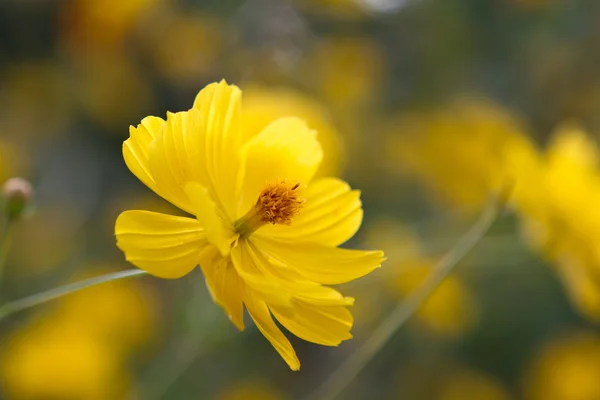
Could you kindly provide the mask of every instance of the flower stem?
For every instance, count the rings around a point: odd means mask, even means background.
[[[490,202],[477,221],[472,227],[459,241],[438,263],[433,269],[426,281],[409,295],[404,302],[400,303],[375,330],[369,339],[338,368],[326,380],[308,399],[315,400],[334,400],[364,368],[392,337],[395,333],[419,308],[452,271],[454,268],[485,235],[496,220],[502,208],[502,204],[497,198]]]
[[[147,272],[137,269],[131,269],[107,274],[65,285],[6,303],[0,307],[0,320],[1,320],[13,314],[35,306],[64,296],[93,286],[113,281],[146,274]]]
[[[6,227],[4,232],[0,240],[0,299],[2,296],[2,287],[1,287],[5,264],[7,259],[10,246],[12,238],[12,227],[13,229],[15,218],[8,218],[6,222]]]

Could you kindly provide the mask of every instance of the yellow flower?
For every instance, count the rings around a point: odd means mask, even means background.
[[[78,327],[73,321],[59,317],[37,320],[16,331],[10,338],[3,340],[2,356],[0,360],[0,374],[6,396],[11,399],[69,399],[98,400],[122,398],[123,390],[129,383],[129,378],[123,368],[124,362],[108,343],[99,341],[92,335]]]
[[[539,166],[528,171],[527,184],[528,190],[518,197],[516,203],[522,219],[524,233],[531,246],[554,264],[577,308],[588,317],[595,320],[600,320],[600,251],[597,244],[600,239],[600,213],[597,206],[600,202],[600,177],[598,167],[599,156],[597,146],[581,128],[573,124],[565,124],[558,128],[553,136],[546,153],[539,161]]]
[[[529,155],[534,152],[534,147],[522,132],[521,127],[506,110],[486,100],[469,98],[460,100],[446,108],[427,113],[402,116],[390,124],[389,141],[386,143],[390,169],[395,172],[401,171],[417,178],[432,192],[436,200],[441,200],[467,212],[478,212],[487,200],[491,192],[509,184],[516,185],[522,172],[528,168]]]
[[[523,398],[530,400],[594,400],[600,398],[600,387],[597,383],[600,379],[600,338],[597,334],[589,332],[576,332],[560,338],[556,338],[543,346],[535,357],[525,377],[525,392]]]
[[[332,178],[312,179],[323,156],[315,134],[302,120],[290,117],[275,120],[254,137],[241,140],[241,89],[222,81],[208,86],[199,93],[191,110],[185,112],[168,113],[166,121],[156,117],[147,117],[136,127],[130,127],[130,137],[124,144],[124,158],[130,170],[151,189],[195,218],[177,217],[145,211],[126,211],[117,218],[115,230],[118,244],[130,262],[156,276],[164,278],[178,278],[187,274],[199,264],[215,302],[222,306],[232,322],[240,330],[244,329],[243,312],[244,306],[260,330],[294,371],[301,365],[290,343],[272,319],[272,315],[291,332],[302,339],[323,345],[334,346],[351,337],[352,315],[347,309],[354,301],[323,285],[343,283],[367,274],[379,266],[383,259],[383,252],[337,249],[359,229],[363,214],[358,191],[352,191],[345,182]]]

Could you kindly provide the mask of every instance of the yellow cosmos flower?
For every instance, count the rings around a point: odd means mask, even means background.
[[[322,178],[311,182],[323,156],[315,133],[301,120],[292,117],[277,119],[252,138],[243,139],[241,125],[241,90],[223,81],[208,86],[199,93],[192,108],[187,112],[168,113],[166,121],[157,117],[147,117],[136,127],[130,127],[130,138],[123,144],[124,158],[130,170],[151,189],[195,218],[178,217],[145,211],[125,211],[116,220],[117,243],[130,262],[156,276],[164,278],[180,278],[200,265],[215,302],[222,306],[232,322],[240,330],[244,329],[243,312],[244,306],[259,329],[293,370],[299,370],[300,363],[289,341],[273,321],[272,315],[288,330],[302,339],[327,346],[334,346],[351,337],[352,314],[346,309],[354,300],[325,285],[343,283],[367,274],[381,265],[383,252],[341,249],[336,247],[354,235],[361,223],[363,214],[358,191],[352,191],[346,183],[334,178]]]

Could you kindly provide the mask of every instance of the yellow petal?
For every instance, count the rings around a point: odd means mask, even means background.
[[[234,85],[228,85],[224,79],[220,82],[207,85],[196,97],[193,108],[199,112],[204,122],[203,139],[203,146],[204,152],[198,160],[206,164],[215,194],[215,200],[221,203],[225,208],[226,213],[232,220],[238,216],[236,191],[240,168],[239,154],[241,138],[241,102],[242,94],[240,89]]]
[[[212,199],[207,189],[198,183],[190,183],[185,186],[186,196],[191,199],[194,213],[204,228],[209,241],[216,246],[220,253],[226,257],[229,253],[232,242],[237,238],[237,234],[233,231],[233,226],[225,220],[221,210]]]
[[[287,307],[291,305],[291,294],[282,287],[280,283],[263,274],[256,264],[256,261],[252,254],[250,249],[246,242],[242,240],[231,251],[231,258],[236,271],[245,284],[247,292],[251,292],[259,298],[270,303],[277,304]]]
[[[156,186],[153,178],[149,170],[148,159],[149,148],[150,144],[165,121],[158,117],[151,116],[143,119],[137,127],[130,126],[130,136],[123,144],[123,154],[125,162],[131,172],[147,186],[154,191],[156,191]]]
[[[244,286],[242,281],[236,272],[230,259],[223,257],[217,252],[216,248],[212,247],[212,250],[207,251],[202,254],[200,260],[200,265],[206,280],[207,286],[215,303],[221,305],[232,322],[239,330],[244,331],[243,310],[243,300]]]
[[[291,225],[266,225],[257,231],[256,235],[269,238],[269,237],[288,242],[300,241],[317,243],[332,246],[338,246],[352,237],[359,228],[362,222],[363,213],[359,190],[352,191],[347,183],[335,178],[323,178],[314,182],[302,192],[302,196],[306,201],[298,216],[293,219]]]
[[[297,301],[293,304],[292,312],[281,310],[276,306],[271,306],[272,313],[281,324],[292,333],[302,339],[311,342],[327,346],[335,346],[340,345],[341,341],[351,339],[350,329],[352,328],[353,322],[352,314],[344,307],[340,306],[319,306]]]
[[[194,214],[194,206],[184,191],[186,185],[190,182],[203,182],[199,175],[206,176],[206,171],[189,161],[197,156],[196,138],[202,135],[203,124],[199,113],[181,112],[175,114],[169,113],[165,123],[150,145],[149,154],[149,168],[157,187],[157,192],[168,201],[189,213]]]
[[[198,264],[200,252],[209,245],[204,231],[196,219],[172,216],[145,211],[124,211],[117,219],[115,229],[117,240],[117,245],[125,254],[127,260],[137,267],[157,277],[172,279],[182,277],[188,273]]]
[[[294,350],[291,344],[274,322],[272,318],[266,303],[256,297],[251,293],[247,293],[244,301],[249,314],[262,334],[266,337],[292,370],[297,371],[300,367],[300,363]]]
[[[240,91],[237,87],[220,84],[213,84],[201,91],[197,98],[193,109],[186,112],[168,113],[166,122],[150,146],[149,167],[159,192],[172,203],[189,212],[194,211],[190,201],[184,192],[187,184],[193,182],[199,183],[209,191],[210,195],[227,219],[232,220],[237,214],[236,206],[238,202],[236,194],[240,169],[239,126]]]
[[[289,266],[307,279],[323,284],[339,284],[351,281],[367,274],[380,266],[384,259],[382,251],[369,251],[342,249],[326,246],[314,243],[287,243],[261,238],[253,238],[253,242],[270,257],[278,262]]]
[[[349,306],[353,304],[354,300],[353,298],[343,296],[336,290],[332,288],[323,286],[315,282],[308,280],[292,268],[269,257],[250,241],[245,245],[249,247],[247,251],[258,270],[264,275],[265,279],[275,282],[280,286],[282,290],[289,292],[293,297],[311,304],[332,306],[341,305]]]
[[[290,182],[299,182],[305,185],[309,183],[314,175],[322,159],[322,153],[320,145],[316,138],[316,132],[309,129],[303,121],[297,118],[280,118],[269,125],[259,134],[246,143],[242,150],[244,178],[241,193],[241,210],[243,215],[256,201],[260,192],[266,184],[274,181],[286,179]]]

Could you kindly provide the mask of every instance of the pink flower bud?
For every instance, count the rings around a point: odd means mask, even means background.
[[[8,217],[12,219],[20,217],[31,201],[33,194],[33,189],[30,183],[26,179],[15,177],[6,181],[2,187],[2,195],[4,202],[4,211]]]

